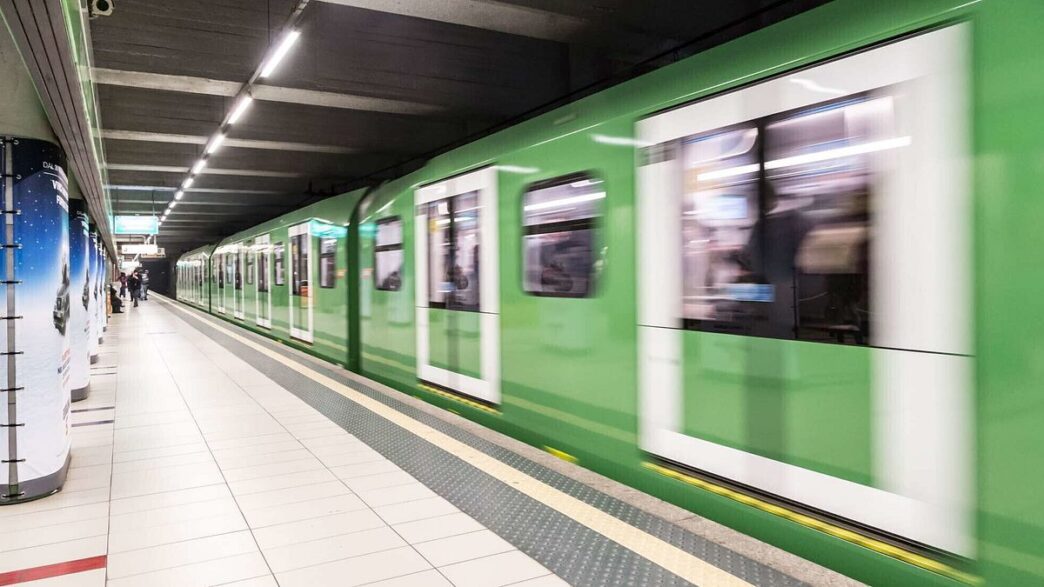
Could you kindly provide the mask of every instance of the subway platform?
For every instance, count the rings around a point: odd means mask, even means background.
[[[62,492],[38,501],[0,508],[0,586],[204,586],[269,587],[375,586],[550,587],[558,585],[725,586],[856,585],[845,577],[616,483],[373,382],[156,295],[111,320],[88,400],[73,405],[73,467]]]

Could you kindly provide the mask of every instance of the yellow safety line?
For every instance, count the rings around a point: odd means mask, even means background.
[[[896,559],[970,585],[982,585],[982,578],[968,573],[936,560],[901,548],[847,529],[728,488],[651,462],[644,462],[643,466],[662,475],[700,488],[713,493],[761,510]]]
[[[267,357],[340,394],[363,407],[470,464],[519,491],[643,557],[666,570],[693,584],[729,587],[751,586],[747,582],[659,538],[622,521],[603,511],[518,470],[485,453],[441,432],[347,386],[240,335],[225,327],[208,321],[207,325]],[[172,303],[170,305],[186,315],[193,315],[186,309]]]

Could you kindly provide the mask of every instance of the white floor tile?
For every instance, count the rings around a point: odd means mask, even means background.
[[[476,531],[485,527],[473,518],[462,512],[395,525],[394,529],[410,543],[414,544]]]
[[[110,580],[224,558],[259,551],[249,531],[241,531],[226,534],[113,554],[108,557],[108,576]]]
[[[255,539],[262,549],[269,549],[326,538],[339,535],[352,533],[385,526],[383,521],[368,508],[329,516],[270,526],[253,530]]]
[[[153,526],[109,534],[109,553],[115,553],[182,541],[223,534],[248,529],[241,514],[237,513],[231,515],[191,520],[163,526]]]
[[[439,569],[456,587],[497,587],[547,575],[549,571],[527,555],[517,550],[446,566]]]
[[[284,506],[291,503],[309,501],[315,499],[327,498],[342,495],[350,495],[351,491],[342,483],[338,481],[328,481],[328,482],[251,494],[237,497],[237,501],[240,507],[244,512],[273,507]]]
[[[0,573],[32,568],[98,556],[106,555],[107,538],[104,534],[92,537],[4,552],[0,557]]]
[[[38,546],[98,536],[103,536],[107,533],[108,521],[106,517],[97,518],[70,522],[49,526],[27,529],[14,533],[0,533],[0,552],[5,552]]]
[[[251,528],[257,528],[314,518],[318,518],[357,510],[366,509],[366,505],[355,495],[347,494],[330,497],[297,502],[293,501],[280,505],[243,512]]]
[[[416,544],[413,547],[434,566],[439,567],[514,550],[515,547],[489,530],[478,531]]]
[[[405,546],[407,544],[388,526],[349,534],[346,534],[264,550],[264,555],[274,573],[278,573]]]
[[[390,525],[440,516],[459,511],[456,507],[441,497],[434,497],[374,508],[375,512]]]
[[[421,483],[415,482],[396,486],[355,491],[370,507],[378,507],[435,497],[438,495],[429,488]]]
[[[202,487],[171,491],[113,500],[111,504],[111,515],[113,516],[188,504],[230,497],[231,493],[225,484],[215,484]]]
[[[269,572],[266,563],[260,554],[255,552],[148,573],[108,581],[108,587],[146,586],[151,587],[206,587],[258,577],[267,576]]]
[[[277,573],[277,579],[282,587],[349,587],[413,573],[429,568],[429,564],[411,548],[405,547],[347,559],[283,573]]]
[[[368,584],[366,587],[453,587],[451,583],[437,570],[433,569]]]

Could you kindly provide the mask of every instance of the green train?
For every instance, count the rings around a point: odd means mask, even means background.
[[[997,585],[1044,585],[1044,393],[1040,393],[1044,348],[1038,326],[1044,313],[1044,283],[1030,262],[1044,246],[1044,131],[1043,3],[1036,0],[839,0],[554,110],[434,158],[418,171],[378,186],[330,198],[182,256],[177,263],[177,299],[401,390],[865,582],[877,585],[981,583]]]

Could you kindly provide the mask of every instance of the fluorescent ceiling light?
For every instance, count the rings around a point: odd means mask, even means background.
[[[596,192],[572,197],[526,205],[523,209],[528,212],[563,207],[575,204],[603,199],[605,196],[605,192]]]
[[[218,133],[210,144],[206,151],[207,155],[216,152],[224,141],[226,137],[226,135],[222,133]]]
[[[192,168],[191,173],[194,175],[199,174],[202,169],[206,166],[206,159],[200,159]]]
[[[643,141],[629,137],[621,137],[598,134],[592,134],[592,139],[596,142],[602,144],[618,146],[625,146],[642,148],[651,146],[654,144],[647,141]]]
[[[900,137],[816,152],[778,159],[766,162],[765,169],[769,170],[802,165],[886,150],[910,145],[912,141],[910,136]]]
[[[757,172],[760,168],[759,164],[744,165],[724,168],[697,175],[697,181],[705,181],[725,178]]]
[[[254,99],[249,95],[244,95],[238,102],[234,108],[229,118],[228,123],[230,125],[234,124],[244,114]]]
[[[183,196],[183,191],[180,190],[175,193],[175,200],[180,200]]]
[[[173,209],[176,206],[177,202],[173,200],[169,203],[168,207],[169,209]]]
[[[295,30],[286,34],[274,52],[266,62],[260,74],[261,79],[270,76],[296,42],[300,36],[300,32]]]
[[[190,177],[183,182],[182,187],[182,188],[186,190],[190,187],[191,187],[194,182],[194,178]]]

